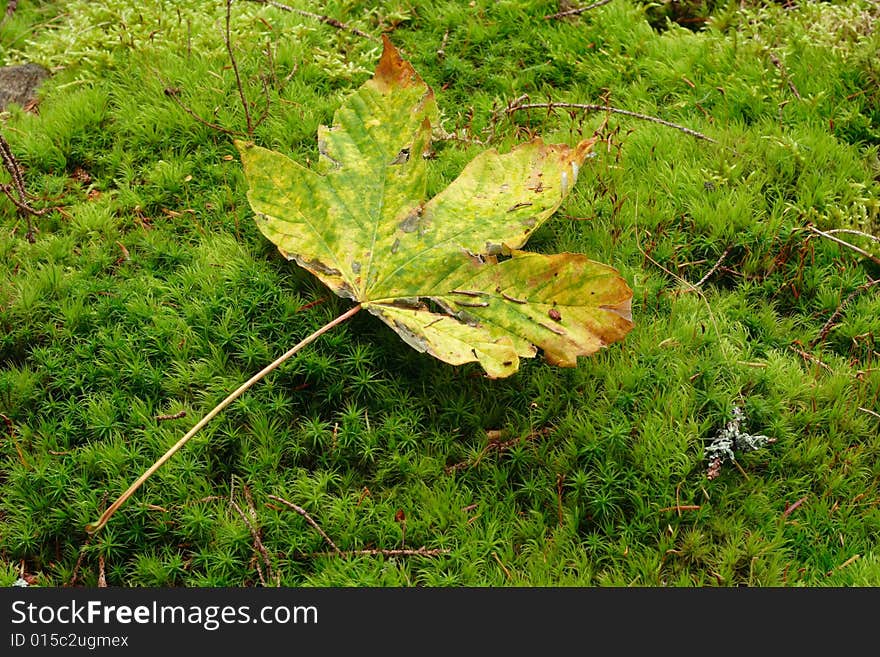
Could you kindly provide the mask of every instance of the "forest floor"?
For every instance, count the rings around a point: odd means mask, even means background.
[[[34,62],[50,69],[35,103],[7,107],[0,126],[37,216],[0,197],[0,585],[99,586],[880,586],[880,2],[693,3],[702,8],[663,16],[656,4],[619,0],[563,17],[554,1],[387,2],[287,0],[286,8],[242,0],[232,3],[227,48],[226,3],[104,0],[22,1],[0,24],[0,64]],[[284,257],[256,228],[233,135],[238,133],[307,165],[318,160],[317,130],[376,67],[385,32],[436,93],[441,115],[428,165],[430,195],[444,188],[475,155],[490,147],[503,152],[534,136],[569,144],[594,133],[600,140],[571,195],[529,242],[531,251],[581,253],[617,268],[633,290],[634,329],[624,339],[566,369],[531,358],[510,378],[488,379],[477,365],[450,366],[410,349],[386,326],[365,312],[328,333],[238,399],[150,478],[100,532],[84,531],[121,492],[231,390],[350,305]],[[734,458],[711,459],[730,422],[740,423]],[[638,114],[555,107],[547,103],[601,105]],[[8,166],[0,181],[18,199]],[[767,437],[746,450],[746,435]]]

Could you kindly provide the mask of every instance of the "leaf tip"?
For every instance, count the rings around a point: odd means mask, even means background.
[[[383,52],[374,74],[373,80],[383,93],[395,87],[400,87],[404,88],[419,85],[426,86],[422,79],[409,62],[402,57],[399,51],[393,44],[387,34],[383,34]]]
[[[577,162],[582,162],[586,159],[587,155],[592,149],[597,140],[597,137],[591,137],[581,141],[574,149],[574,154]]]
[[[238,139],[234,139],[233,142],[240,154],[242,154],[246,151],[256,146],[253,141],[249,141]]]

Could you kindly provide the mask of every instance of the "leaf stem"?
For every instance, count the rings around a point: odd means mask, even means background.
[[[142,484],[166,462],[212,419],[256,383],[296,353],[325,333],[348,319],[358,312],[362,307],[358,304],[311,334],[249,379],[228,396],[206,415],[161,457],[136,480],[102,515],[96,522],[87,524],[85,528],[89,534],[93,534],[103,528],[116,511],[131,497]]]

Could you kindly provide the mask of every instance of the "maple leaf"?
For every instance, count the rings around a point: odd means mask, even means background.
[[[337,109],[331,126],[318,128],[319,163],[313,171],[279,153],[236,140],[249,185],[248,198],[261,231],[288,257],[311,272],[337,294],[355,301],[356,305],[304,339],[237,388],[195,424],[102,513],[101,518],[85,527],[90,534],[99,531],[138,488],[213,418],[258,381],[304,347],[363,308],[381,318],[411,346],[453,365],[478,361],[490,377],[505,377],[517,371],[521,357],[533,357],[540,347],[548,361],[565,367],[626,335],[631,328],[631,290],[615,269],[574,253],[546,255],[521,251],[529,236],[556,211],[572,188],[594,140],[584,140],[574,147],[546,144],[537,138],[503,155],[492,149],[479,154],[445,190],[426,202],[426,166],[424,158],[438,114],[433,92],[385,36],[383,53],[374,76]]]
[[[248,198],[260,230],[286,256],[314,274],[338,295],[352,299],[391,326],[410,346],[454,365],[477,360],[491,377],[505,377],[518,370],[519,358],[535,356],[539,347],[550,362],[564,366],[575,366],[577,358],[623,338],[631,328],[631,290],[615,269],[578,254],[543,255],[519,250],[531,234],[554,213],[575,184],[579,168],[593,145],[591,138],[572,147],[535,139],[504,154],[489,149],[473,159],[447,188],[426,202],[426,153],[438,112],[433,92],[385,36],[383,53],[374,75],[337,109],[331,125],[318,128],[319,163],[312,171],[280,153],[237,141],[249,187]]]

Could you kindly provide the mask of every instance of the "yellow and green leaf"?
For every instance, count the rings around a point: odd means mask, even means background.
[[[249,143],[237,142],[249,185],[248,198],[260,229],[285,256],[311,272],[338,295],[349,298],[382,319],[412,347],[452,364],[478,361],[490,377],[504,377],[516,372],[520,358],[534,356],[540,348],[550,363],[574,367],[578,358],[623,338],[633,326],[630,312],[631,290],[615,269],[574,253],[547,255],[520,251],[532,233],[556,211],[576,183],[579,169],[594,143],[589,138],[572,147],[535,139],[501,155],[492,148],[475,157],[447,188],[429,200],[425,199],[427,173],[424,158],[438,114],[433,92],[385,36],[383,53],[374,76],[339,107],[330,126],[318,129],[319,165],[312,171],[282,154]]]

